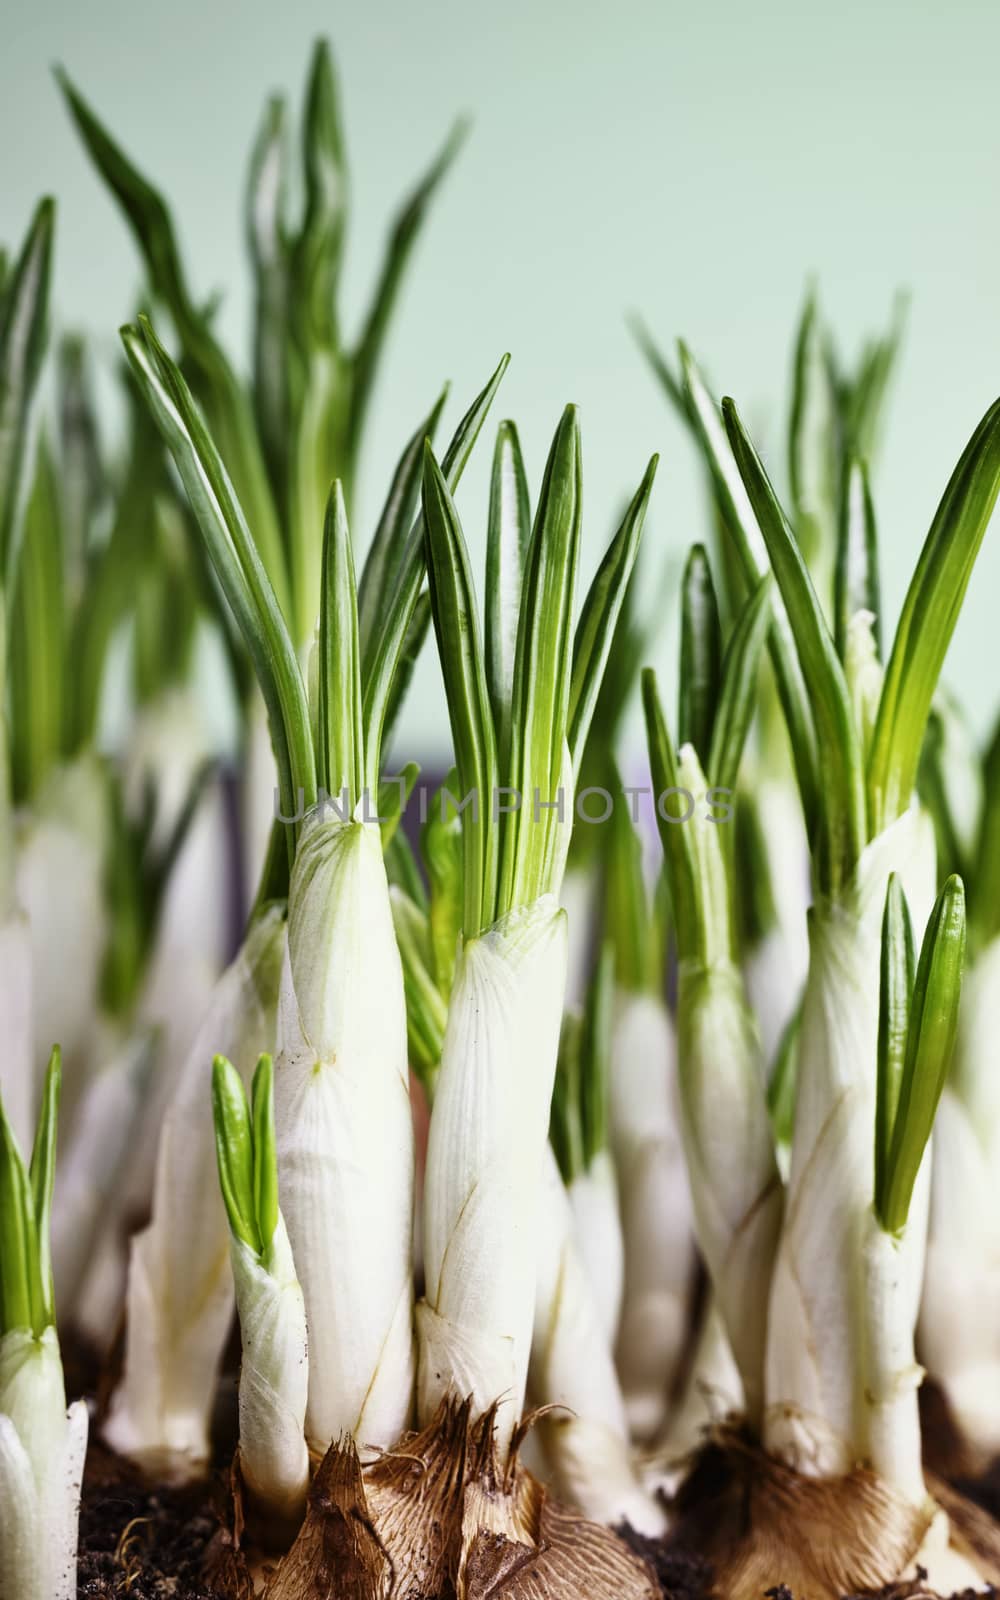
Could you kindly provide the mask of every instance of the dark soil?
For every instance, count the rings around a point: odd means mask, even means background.
[[[205,1576],[221,1538],[219,1509],[224,1502],[223,1485],[207,1481],[180,1489],[145,1486],[138,1481],[133,1469],[99,1446],[90,1446],[81,1507],[78,1588],[80,1600],[204,1600],[231,1600],[233,1589],[217,1587]]]

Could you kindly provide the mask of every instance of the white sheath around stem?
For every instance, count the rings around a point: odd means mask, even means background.
[[[294,1522],[304,1509],[309,1480],[309,1459],[304,1434],[309,1369],[305,1308],[284,1223],[280,1218],[265,1263],[238,1237],[231,1238],[231,1256],[241,1334],[242,1358],[239,1386],[240,1468],[246,1487],[257,1502],[283,1521]]]
[[[587,987],[588,975],[593,962],[595,924],[597,916],[599,889],[599,875],[591,868],[572,864],[566,869],[560,892],[560,902],[567,915],[567,973],[565,1003],[567,1011],[577,1010],[582,1006]]]
[[[686,1459],[703,1441],[710,1426],[743,1411],[744,1401],[742,1385],[715,1296],[710,1294],[703,1313],[701,1325],[682,1392],[669,1420],[669,1425],[659,1457],[675,1468],[666,1481],[666,1486],[673,1491],[680,1476],[676,1466],[686,1467]]]
[[[545,1416],[539,1424],[560,1492],[590,1519],[611,1524],[626,1520],[642,1533],[655,1536],[664,1532],[667,1520],[660,1504],[641,1486],[631,1462],[625,1407],[598,1305],[577,1247],[572,1210],[550,1145],[546,1153],[537,1223],[537,1282],[529,1380],[532,1401],[540,1406],[566,1407]]]
[[[240,807],[243,853],[242,865],[244,893],[247,904],[252,904],[264,865],[276,808],[277,772],[265,705],[255,684],[250,693],[249,710],[244,719],[244,743],[241,768]]]
[[[313,813],[302,826],[290,886],[287,954],[281,980],[275,1084],[275,1119],[281,1204],[305,1301],[310,1337],[307,1441],[320,1451],[345,1432],[364,1445],[391,1447],[410,1423],[414,1377],[411,1253],[414,1163],[403,980],[378,827],[374,822],[342,821],[331,810]]]
[[[259,1054],[273,1048],[278,984],[284,937],[283,914],[276,908],[263,915],[251,929],[244,946],[220,980],[177,1081],[160,1135],[151,1222],[132,1242],[128,1277],[125,1369],[104,1430],[110,1443],[124,1454],[162,1466],[179,1476],[199,1471],[208,1455],[210,1416],[220,1363],[232,1317],[233,1291],[228,1252],[229,1230],[218,1185],[210,1097],[213,1054],[225,1051],[248,1085]]]
[[[675,1034],[670,1013],[660,996],[620,989],[616,995],[610,1078],[610,1135],[619,1187],[619,1203],[624,1245],[623,1303],[616,1346],[616,1358],[631,1430],[638,1440],[652,1440],[662,1428],[685,1346],[694,1282],[695,1252],[691,1195],[680,1131]]]
[[[836,901],[817,902],[810,915],[810,962],[799,1037],[799,1072],[786,1214],[771,1292],[766,1384],[765,1445],[798,1470],[818,1476],[841,1474],[851,1469],[866,1435],[863,1377],[865,1366],[864,1234],[872,1196],[881,925],[889,874],[899,873],[915,927],[925,927],[934,898],[935,847],[930,820],[913,806],[863,849],[852,888]]]
[[[610,1350],[614,1349],[621,1313],[624,1283],[624,1247],[615,1166],[609,1150],[603,1149],[596,1153],[586,1170],[574,1177],[568,1187],[575,1237],[581,1261],[591,1287],[599,1320]]]
[[[0,1600],[77,1600],[76,1557],[80,1495],[88,1429],[86,1402],[76,1401],[67,1412],[62,1369],[55,1329],[50,1326],[38,1338],[28,1330],[15,1329],[0,1338]]]
[[[552,895],[544,895],[527,907],[510,911],[483,934],[464,943],[459,954],[429,1135],[424,1196],[424,1244],[426,1296],[417,1309],[419,1352],[418,1416],[426,1424],[445,1395],[471,1396],[475,1416],[500,1400],[496,1436],[503,1457],[524,1402],[534,1302],[535,1244],[550,1102],[555,1072],[565,984],[566,920]]]
[[[742,975],[731,962],[721,960],[709,966],[685,959],[678,970],[678,1029],[683,1138],[693,1203],[696,1233],[741,1378],[748,1417],[761,1416],[767,1332],[767,1286],[781,1226],[783,1198],[765,1097],[759,1036],[746,1004]]]
[[[81,1292],[94,1261],[97,1239],[106,1220],[118,1225],[122,1219],[116,1191],[135,1130],[153,1045],[150,1037],[115,1038],[113,1029],[106,1030],[111,1054],[102,1067],[93,1074],[82,1095],[57,1171],[52,1214],[52,1261],[57,1303],[65,1308],[67,1321],[77,1321]],[[113,1337],[114,1311],[96,1329],[99,1347],[104,1349]]]
[[[70,1116],[86,1078],[88,1037],[94,1021],[105,928],[104,873],[106,806],[103,777],[96,757],[85,757],[52,773],[36,806],[19,826],[15,870],[15,897],[27,916],[31,949],[33,1029],[36,1074],[39,1082],[53,1044],[59,1042],[66,1065],[64,1115]]]
[[[0,923],[0,1036],[4,1041],[3,1059],[0,1063],[0,1091],[9,1121],[19,1142],[26,1148],[36,1113],[36,1066],[34,1050],[32,996],[32,963],[30,931],[26,914],[13,904]]]
[[[997,1157],[989,1158],[983,1141],[984,1125],[976,1122],[955,1087],[944,1090],[935,1120],[930,1224],[918,1334],[919,1356],[930,1375],[941,1385],[966,1443],[977,1454],[984,1469],[1000,1451],[1000,1208],[997,1204]],[[978,1032],[968,1012],[987,997],[979,993],[979,965],[964,985],[959,1050],[969,1048],[969,1039],[961,1034],[967,1023]],[[1000,1031],[992,1034],[994,1060]],[[993,1012],[997,1004],[994,996],[987,1003]]]
[[[924,1189],[924,1197],[913,1196],[910,1219],[899,1237],[884,1232],[872,1208],[865,1219],[863,1252],[864,1304],[866,1309],[863,1436],[859,1434],[864,1459],[881,1478],[912,1503],[919,1506],[927,1499],[921,1464],[921,1433],[917,1394],[924,1373],[915,1358],[914,1337],[923,1265],[923,1237],[926,1226],[926,1192],[930,1166],[925,1160],[916,1184]]]

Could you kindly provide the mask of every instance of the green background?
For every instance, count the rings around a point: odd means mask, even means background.
[[[664,343],[682,333],[701,356],[716,386],[737,396],[782,484],[791,333],[810,276],[847,350],[886,318],[896,288],[912,291],[908,330],[876,485],[892,616],[941,490],[969,432],[1000,388],[1000,183],[995,79],[1000,50],[1000,6],[983,3],[686,5],[629,0],[607,5],[370,0],[368,4],[232,3],[19,2],[5,12],[0,53],[0,239],[17,238],[40,191],[55,192],[60,208],[56,294],[58,325],[85,328],[110,364],[116,326],[130,311],[140,284],[132,244],[72,135],[48,68],[59,60],[174,204],[196,289],[222,292],[221,322],[231,347],[246,352],[249,303],[240,211],[247,150],[267,91],[300,92],[312,38],[327,32],[338,56],[353,177],[353,209],[344,312],[353,325],[374,272],[388,214],[460,110],[473,114],[473,131],[420,243],[379,384],[358,504],[366,539],[396,452],[445,376],[463,405],[504,348],[514,354],[501,405],[518,420],[535,484],[560,407],[569,398],[582,407],[587,551],[592,558],[653,449],[663,454],[648,542],[679,560],[705,522],[691,450],[639,359],[623,322],[628,308],[640,308]],[[984,551],[946,673],[983,726],[1000,700],[995,667],[1000,616],[1000,518]],[[408,715],[414,753],[442,754],[447,744],[432,652],[426,654]],[[470,539],[480,550],[485,509],[485,455],[467,477],[460,501]]]

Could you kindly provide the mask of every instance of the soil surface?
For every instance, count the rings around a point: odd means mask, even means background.
[[[214,1585],[206,1576],[213,1545],[217,1544],[221,1526],[219,1512],[224,1492],[221,1483],[204,1482],[181,1489],[145,1486],[138,1482],[133,1469],[97,1445],[90,1448],[81,1504],[78,1600],[198,1600],[231,1600],[232,1593]]]

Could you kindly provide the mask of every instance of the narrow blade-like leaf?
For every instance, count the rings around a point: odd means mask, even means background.
[[[423,512],[427,535],[427,566],[432,608],[460,780],[465,795],[471,795],[472,810],[463,814],[464,896],[463,928],[470,938],[492,923],[495,913],[497,860],[496,831],[492,819],[493,796],[497,784],[496,741],[486,677],[483,646],[470,564],[461,525],[442,472],[428,444],[425,448],[423,487]]]
[[[913,990],[915,961],[912,927],[905,895],[898,874],[892,873],[889,880],[882,925],[878,1035],[875,1143],[875,1193],[881,1200],[887,1193],[893,1136],[906,1056],[911,996]]]
[[[0,584],[9,609],[13,601],[21,528],[21,501],[32,404],[40,373],[48,334],[49,294],[54,226],[54,201],[45,198],[38,207],[0,303]]]
[[[347,788],[352,811],[360,797],[364,764],[361,676],[357,596],[352,547],[341,483],[337,479],[331,490],[325,521],[323,552],[318,668],[319,779],[330,795],[339,796]]]
[[[492,467],[487,538],[485,640],[487,673],[501,763],[505,763],[509,749],[511,711],[523,574],[531,532],[529,491],[515,423],[506,420],[499,426]]]
[[[261,1054],[252,1081],[252,1123],[254,1212],[262,1253],[266,1254],[272,1242],[279,1218],[278,1172],[274,1118],[273,1063],[270,1054]]]
[[[922,944],[912,996],[906,1050],[884,1186],[876,1198],[879,1217],[886,1231],[897,1234],[905,1226],[915,1183],[930,1135],[939,1100],[950,1068],[956,1038],[966,938],[965,896],[961,880],[954,875],[947,881],[936,903]]]
[[[875,830],[883,828],[910,805],[927,719],[939,676],[977,556],[1000,489],[1000,399],[989,408],[968,443],[948,483],[926,539],[903,606],[887,668],[869,760],[868,776],[870,805]]]
[[[678,741],[693,744],[702,761],[706,760],[711,745],[713,724],[719,698],[723,655],[721,625],[715,589],[707,553],[702,545],[696,543],[690,551],[682,579]]]
[[[853,722],[848,687],[804,561],[758,456],[731,399],[723,400],[723,416],[731,447],[763,537],[795,639],[799,662],[808,690],[816,728],[823,799],[820,828],[817,837],[817,877],[821,887],[831,892],[850,880],[866,838],[865,797],[858,736]]]
[[[880,655],[882,650],[882,622],[876,522],[866,467],[858,460],[851,460],[845,475],[841,505],[835,587],[835,634],[837,650],[841,660],[845,660],[849,623],[861,608],[872,613],[874,638]]]
[[[735,787],[743,751],[758,698],[759,671],[762,651],[770,624],[771,578],[765,578],[746,602],[728,643],[723,664],[706,770],[712,788],[732,791]]]
[[[569,745],[575,770],[578,766],[586,743],[637,559],[645,518],[659,459],[654,455],[588,590],[575,634],[570,699]]]
[[[234,1066],[224,1056],[218,1055],[213,1060],[212,1083],[212,1102],[219,1181],[232,1233],[257,1254],[261,1255],[263,1244],[258,1226],[254,1177],[254,1146],[251,1116],[242,1082]]]

